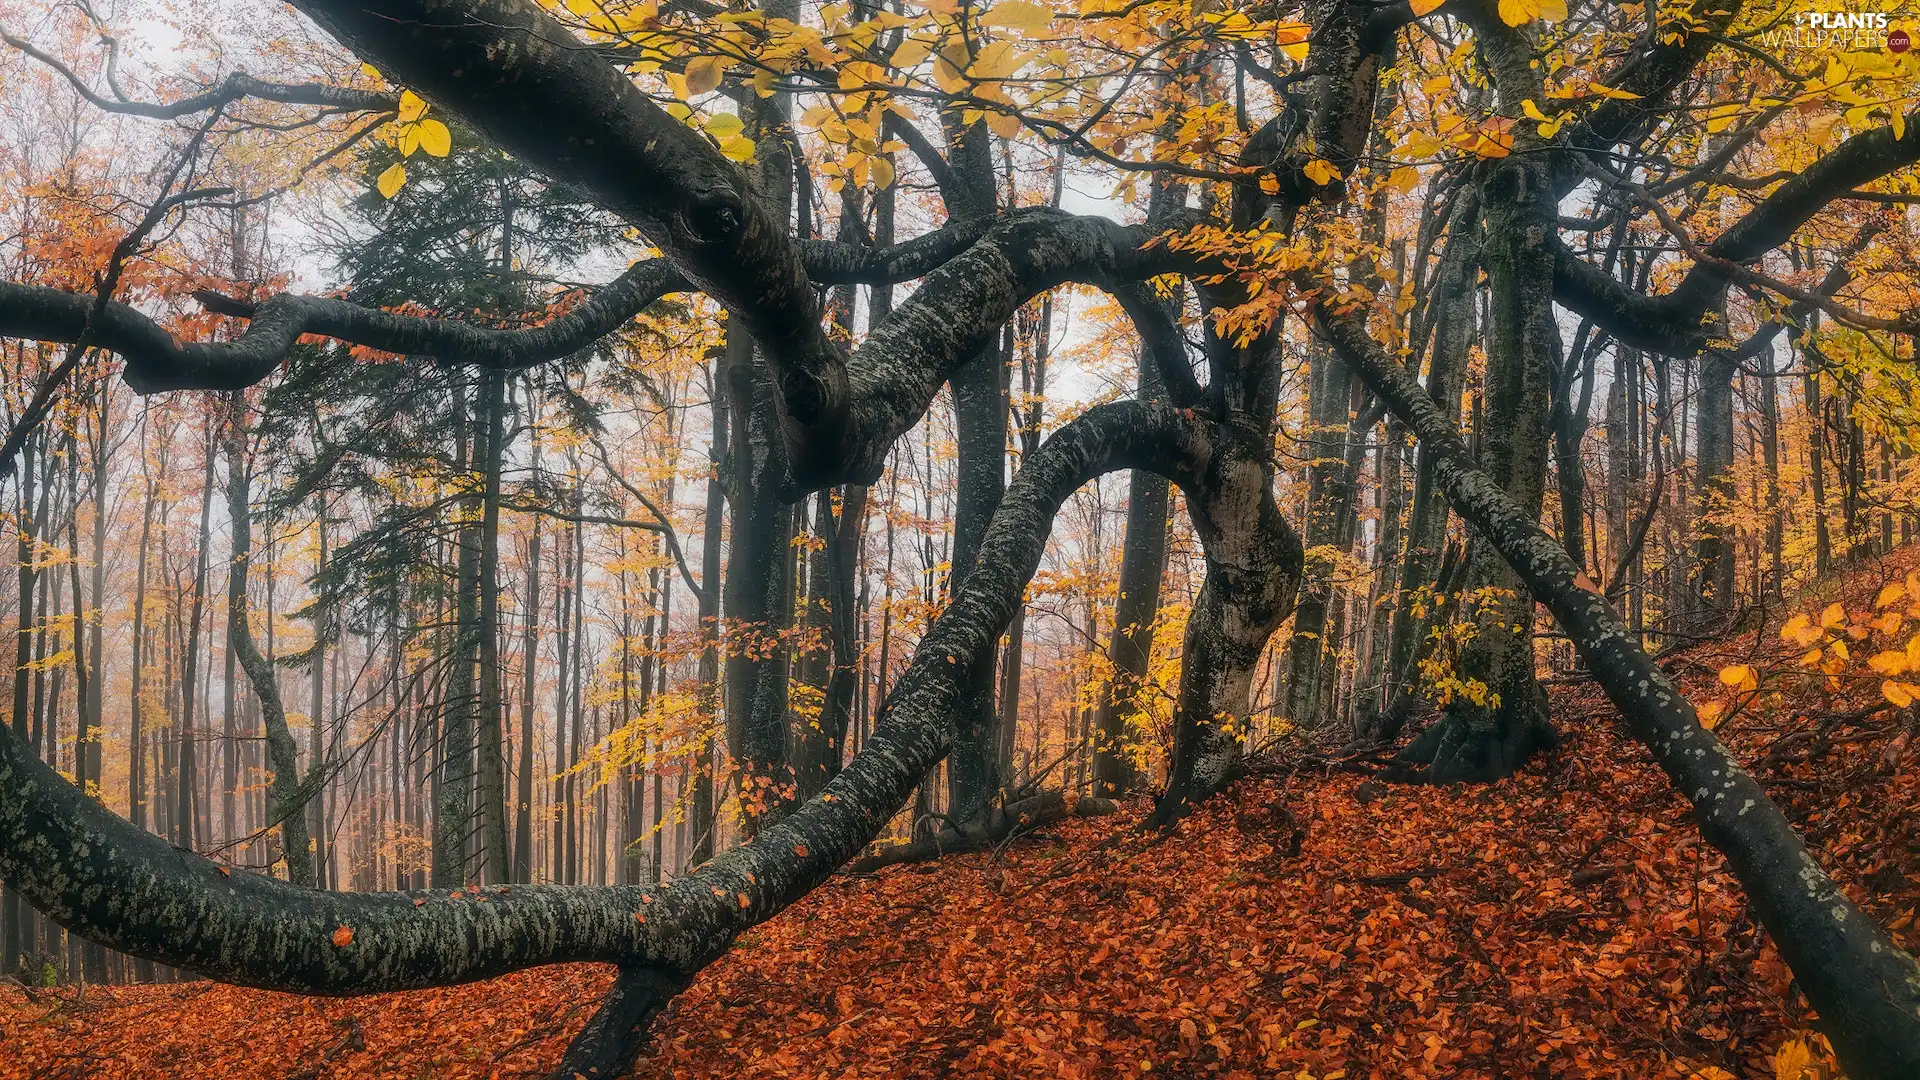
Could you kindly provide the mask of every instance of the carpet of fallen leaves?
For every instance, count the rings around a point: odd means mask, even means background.
[[[1593,687],[1574,683],[1554,688],[1564,743],[1521,776],[1495,786],[1449,789],[1387,787],[1350,773],[1272,763],[1158,843],[1132,832],[1143,806],[1110,818],[1064,822],[1004,850],[835,880],[743,940],[679,999],[638,1077],[1215,1077],[1228,1078],[1573,1077],[1774,1078],[1780,1047],[1807,1040],[1814,1021],[1715,853],[1701,843],[1681,804]],[[460,988],[342,1000],[313,999],[199,983],[57,992],[0,989],[0,1077],[449,1078],[544,1076],[611,977],[603,967],[546,968]],[[1904,754],[1911,714],[1866,718],[1807,740],[1811,717],[1787,707],[1730,721],[1723,730],[1847,887],[1909,947],[1920,888],[1920,749]],[[1771,628],[1675,660],[1687,683],[1709,689],[1716,667],[1767,642]],[[1857,575],[1870,595],[1881,570]],[[1767,755],[1797,730],[1790,753]]]

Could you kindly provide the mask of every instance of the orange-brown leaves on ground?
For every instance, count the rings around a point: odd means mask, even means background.
[[[747,936],[692,984],[636,1071],[640,1078],[1042,1077],[1399,1078],[1600,1077],[1619,1078],[1835,1077],[1786,969],[1644,750],[1624,740],[1599,693],[1585,687],[1555,700],[1569,737],[1546,765],[1493,788],[1388,787],[1353,776],[1305,773],[1249,780],[1158,843],[1127,831],[1144,807],[1133,803],[1122,817],[1062,822],[1006,850],[836,879]],[[579,966],[533,970],[478,985],[356,999],[315,999],[202,983],[63,991],[0,990],[1,1078],[53,1076],[83,1060],[91,1077],[255,1078],[308,1068],[358,1030],[365,1049],[335,1053],[327,1077],[543,1077],[607,985],[609,969]],[[1841,880],[1909,946],[1920,860],[1898,841],[1920,806],[1913,764],[1887,769],[1883,745],[1839,743],[1816,765],[1787,761],[1759,770]],[[1765,761],[1782,732],[1733,733],[1743,758]],[[1282,810],[1307,829],[1297,858],[1274,823]]]

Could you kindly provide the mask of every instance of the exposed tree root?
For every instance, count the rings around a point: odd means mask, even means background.
[[[1070,806],[1059,791],[1042,793],[994,810],[984,819],[956,826],[951,823],[930,836],[902,845],[893,846],[855,860],[846,867],[850,873],[871,873],[888,866],[927,861],[947,855],[977,850],[999,843],[1015,833],[1069,817],[1094,817],[1113,813],[1118,808],[1112,800],[1095,797],[1082,797]]]
[[[627,1074],[647,1039],[652,1021],[664,1011],[672,1000],[690,981],[689,977],[652,968],[623,967],[602,1003],[568,1047],[553,1075],[553,1080],[606,1080]]]

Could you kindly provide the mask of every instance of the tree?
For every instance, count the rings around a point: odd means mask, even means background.
[[[1906,60],[1794,79],[1721,62],[1717,45],[1743,16],[1735,4],[1606,13],[1592,39],[1568,43],[1545,31],[1565,10],[1525,4],[1308,5],[1298,23],[1272,12],[1126,9],[1094,20],[1076,56],[1038,3],[868,16],[862,26],[822,35],[783,9],[750,14],[569,5],[567,20],[523,0],[427,0],[372,6],[315,1],[296,6],[397,86],[395,139],[425,145],[424,101],[631,226],[660,252],[537,326],[504,327],[287,292],[259,304],[207,295],[209,309],[248,324],[231,342],[180,341],[138,308],[48,286],[0,285],[0,332],[114,351],[135,391],[232,390],[270,377],[302,334],[495,372],[551,363],[606,337],[667,293],[700,291],[725,310],[731,541],[725,615],[784,631],[795,599],[790,532],[808,496],[879,480],[891,448],[951,385],[963,443],[999,428],[1000,440],[964,451],[968,564],[891,691],[866,746],[808,801],[771,803],[743,844],[663,887],[521,886],[463,897],[317,893],[180,857],[73,790],[8,733],[0,735],[0,875],[61,924],[135,953],[255,984],[332,994],[453,982],[547,961],[600,959],[622,966],[614,991],[561,1064],[561,1074],[607,1075],[626,1066],[646,1019],[743,930],[795,900],[867,845],[953,747],[968,747],[953,794],[964,812],[987,784],[979,698],[1063,500],[1091,477],[1121,468],[1153,471],[1178,486],[1207,568],[1186,625],[1166,787],[1152,821],[1167,826],[1234,778],[1252,716],[1251,688],[1304,574],[1303,546],[1275,494],[1285,348],[1311,341],[1327,391],[1350,371],[1373,395],[1362,429],[1390,412],[1421,444],[1411,543],[1430,553],[1445,527],[1434,490],[1471,526],[1460,614],[1424,656],[1422,688],[1444,711],[1401,757],[1416,780],[1496,779],[1551,740],[1534,643],[1534,600],[1544,604],[1731,863],[1854,1075],[1892,1078],[1920,1069],[1920,969],[1813,864],[1790,825],[1732,759],[1542,522],[1556,409],[1579,416],[1556,309],[1573,310],[1618,345],[1689,362],[1723,349],[1731,296],[1802,300],[1860,333],[1911,334],[1908,320],[1860,311],[1770,274],[1767,259],[1837,200],[1920,162],[1902,98],[1882,128],[1858,84],[1897,83]],[[1003,326],[1034,298],[1070,282],[1105,289],[1127,310],[1166,398],[1089,407],[1033,450],[987,515],[1005,431],[996,373]],[[1195,181],[1199,202],[1140,226],[984,198],[972,162],[989,140],[1041,139],[1126,177],[1159,172]],[[1728,219],[1679,220],[1664,199],[1707,192],[1746,146],[1791,161],[1761,137],[1787,103],[1735,107],[1701,125],[1685,103],[1704,85],[1741,78],[1850,108],[1857,131]],[[821,172],[844,188],[897,182],[888,153],[911,154],[941,192],[947,223],[887,247],[812,238],[812,163],[786,125],[790,93],[823,96]],[[729,659],[727,706],[739,764],[760,784],[788,763],[786,640]],[[1671,246],[1674,288],[1657,294],[1589,258],[1596,233],[1641,230],[1650,214]],[[920,279],[920,288],[848,348],[829,331],[821,290]],[[1397,275],[1360,197],[1378,189],[1428,199],[1411,273]],[[1172,81],[1190,137],[1145,160],[1129,151],[1167,119],[1138,103]],[[202,107],[254,98],[342,107],[340,92],[228,82]],[[1199,348],[1147,283],[1177,273],[1200,297]],[[1456,43],[1474,75],[1406,98],[1403,72],[1451,58]],[[923,90],[938,102],[945,153],[897,107]],[[1562,478],[1561,536],[1578,536],[1579,486]],[[1620,213],[1567,222],[1560,209],[1575,193]],[[1155,58],[1109,80],[1093,59],[1142,51]],[[1865,449],[1849,414],[1848,491],[1863,483]],[[1471,408],[1457,409],[1476,350],[1485,370]],[[584,555],[576,500],[571,570],[579,594]],[[1431,339],[1427,381],[1451,399],[1437,403],[1414,381]],[[1368,149],[1384,124],[1397,154],[1383,163]],[[1686,215],[1720,214],[1727,200],[1699,198]],[[1397,663],[1423,645],[1395,629]],[[1473,419],[1474,448],[1461,441],[1453,416]],[[462,572],[455,607],[471,607],[474,587]],[[730,79],[738,113],[709,95]],[[571,700],[577,730],[586,685],[575,676]],[[1716,120],[1743,127],[1716,145]]]

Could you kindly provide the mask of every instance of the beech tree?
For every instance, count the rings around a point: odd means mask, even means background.
[[[235,196],[176,170],[91,288],[0,282],[0,336],[65,344],[74,361],[45,375],[1,451],[9,468],[88,349],[116,355],[134,392],[237,391],[272,378],[305,336],[479,372],[495,454],[502,378],[579,353],[668,295],[701,293],[726,315],[713,386],[726,402],[728,567],[718,590],[718,491],[710,487],[699,608],[770,637],[725,655],[726,733],[751,809],[750,839],[667,884],[451,886],[453,866],[437,859],[433,892],[325,892],[217,866],[125,822],[42,762],[15,730],[0,731],[0,879],[63,927],[136,956],[250,985],[332,995],[447,984],[554,961],[611,961],[622,974],[556,1074],[612,1076],[630,1064],[649,1021],[705,964],[858,855],[947,758],[951,813],[962,832],[992,816],[1001,786],[995,658],[1064,500],[1093,476],[1124,469],[1170,481],[1204,549],[1205,577],[1184,627],[1166,783],[1151,821],[1165,828],[1231,783],[1243,757],[1257,669],[1302,594],[1315,612],[1295,625],[1286,672],[1295,720],[1328,719],[1338,662],[1323,639],[1343,617],[1336,568],[1353,544],[1354,480],[1374,429],[1410,434],[1419,448],[1399,588],[1448,597],[1450,637],[1413,601],[1382,595],[1376,715],[1431,701],[1438,715],[1396,759],[1408,781],[1499,780],[1555,738],[1536,671],[1535,604],[1543,605],[1729,862],[1853,1076],[1902,1077],[1920,1071],[1920,969],[1816,865],[1793,829],[1660,669],[1589,571],[1580,482],[1562,464],[1556,512],[1546,499],[1556,439],[1577,459],[1600,345],[1702,365],[1698,498],[1725,489],[1728,375],[1816,311],[1865,334],[1912,335],[1898,297],[1848,295],[1844,264],[1873,252],[1877,233],[1821,247],[1815,288],[1779,271],[1779,250],[1828,228],[1837,199],[1899,204],[1920,150],[1903,90],[1911,59],[1848,60],[1815,72],[1726,59],[1756,14],[1719,1],[1573,12],[1558,4],[1461,0],[1285,6],[932,4],[916,15],[876,5],[541,4],[528,0],[296,0],[312,23],[370,69],[335,84],[270,83],[239,73],[164,104],[103,92],[22,37],[8,43],[60,71],[100,110],[201,125],[265,104],[364,117],[404,147],[445,148],[441,115],[634,229],[657,254],[517,327],[288,291],[264,299],[200,292],[203,308],[245,326],[230,338],[182,338],[116,294],[118,270],[159,222]],[[951,595],[886,695],[870,737],[845,761],[848,584],[835,546],[894,447],[946,386],[954,398],[960,460]],[[1005,329],[1030,302],[1070,282],[1107,292],[1132,320],[1143,358],[1135,395],[1090,408],[1029,445],[1006,481]],[[1137,224],[1004,199],[993,157],[1022,140],[1154,195]],[[805,572],[825,614],[831,671],[797,665],[832,704],[815,745],[789,738],[794,531],[811,527],[828,545]],[[1304,537],[1276,496],[1279,407],[1290,357],[1304,355],[1311,387]],[[911,168],[936,190],[945,221],[904,240],[864,224]],[[1152,588],[1167,519],[1138,478],[1122,589]],[[1832,148],[1806,161],[1769,142],[1771,126],[1839,103]],[[1709,527],[1697,545],[1699,609],[1722,608],[1731,589],[1726,539]],[[484,640],[461,645],[460,669],[498,722],[500,674],[490,619]],[[1113,629],[1134,680],[1146,650],[1137,609]],[[478,555],[462,549],[461,605],[491,603]],[[507,865],[504,806],[485,822],[488,866]],[[443,820],[465,811],[464,766],[450,758]],[[1448,508],[1471,528],[1465,553],[1440,558]],[[816,237],[822,187],[841,197],[836,239]],[[1412,204],[1419,227],[1390,241],[1389,213]],[[375,182],[389,199],[410,181],[398,159]],[[869,288],[867,332],[850,342],[858,287]],[[1110,760],[1094,768],[1103,792],[1125,784]],[[1125,728],[1116,703],[1100,709],[1103,737]],[[182,785],[181,821],[192,839],[192,786]]]

